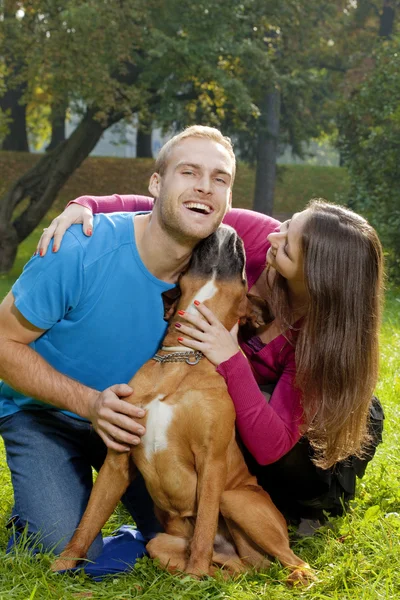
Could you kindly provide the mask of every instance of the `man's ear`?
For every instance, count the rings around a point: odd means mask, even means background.
[[[231,210],[232,206],[232,187],[230,190],[230,194],[228,203],[227,212]]]
[[[161,180],[161,176],[160,174],[155,172],[151,175],[149,183],[148,189],[151,195],[156,199],[158,198],[160,194]]]

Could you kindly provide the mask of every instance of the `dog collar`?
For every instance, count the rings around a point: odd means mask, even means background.
[[[158,353],[154,355],[153,360],[161,363],[170,362],[185,362],[190,365],[196,365],[204,356],[202,352],[198,351],[183,351],[181,352],[177,351],[162,355]]]

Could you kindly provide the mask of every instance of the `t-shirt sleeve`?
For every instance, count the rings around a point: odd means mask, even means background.
[[[44,257],[34,256],[26,265],[22,273],[12,288],[16,307],[29,322],[38,328],[47,330],[63,318],[78,305],[82,293],[84,282],[83,255],[83,249],[80,243],[73,233],[66,231],[64,242],[57,253],[52,253],[50,248]]]
[[[67,206],[72,203],[77,203],[90,209],[94,214],[116,212],[131,212],[152,210],[154,202],[154,199],[150,197],[138,195],[121,195],[115,194],[110,196],[93,196],[85,195],[72,200]]]
[[[270,464],[276,461],[289,451],[301,437],[300,428],[302,424],[302,415],[301,392],[294,387],[295,366],[289,362],[281,375],[269,401],[265,397],[260,390],[247,359],[241,351],[226,361],[220,364],[217,371],[224,377],[236,411],[236,425],[243,442],[259,464],[264,465]]]

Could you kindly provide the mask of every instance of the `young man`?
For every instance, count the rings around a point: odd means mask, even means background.
[[[235,158],[230,141],[214,128],[194,126],[167,142],[159,156],[148,188],[156,200],[153,213],[96,216],[96,235],[91,238],[83,235],[79,226],[73,227],[67,234],[59,252],[32,258],[0,307],[0,417],[0,432],[4,440],[13,483],[15,502],[12,520],[17,530],[27,526],[27,532],[38,537],[46,550],[61,551],[72,535],[85,509],[91,490],[91,468],[100,469],[107,447],[122,452],[139,441],[145,430],[134,421],[142,412],[122,399],[133,391],[125,384],[158,349],[166,328],[161,294],[173,288],[188,263],[194,246],[218,227],[231,203],[231,190],[235,173]],[[132,483],[123,499],[145,537],[151,537],[158,528],[143,481]],[[101,551],[102,543],[99,537],[92,546],[89,558],[93,559]]]

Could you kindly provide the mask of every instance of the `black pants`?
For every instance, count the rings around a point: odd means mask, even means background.
[[[258,482],[270,495],[274,503],[290,522],[296,523],[302,518],[325,520],[325,513],[334,516],[342,514],[348,503],[354,496],[357,477],[362,477],[369,461],[373,458],[377,446],[382,440],[383,423],[384,415],[382,407],[378,399],[374,396],[371,403],[369,430],[371,437],[371,443],[365,450],[364,458],[360,459],[353,456],[344,461],[337,463],[331,468],[326,470],[316,467],[312,461],[313,451],[307,439],[303,437],[289,452],[276,462],[270,465],[264,466],[259,465],[246,449],[242,447],[247,464],[250,470],[257,478]]]

